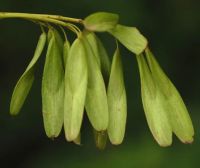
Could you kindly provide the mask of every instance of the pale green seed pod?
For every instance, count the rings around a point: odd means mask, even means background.
[[[119,16],[116,14],[104,12],[98,12],[93,14],[92,14],[85,18],[83,23],[86,29],[90,31],[92,31],[103,32],[111,29],[115,27],[117,24],[119,20]]]
[[[111,72],[108,87],[108,93],[107,91],[108,101],[109,118],[108,135],[111,142],[111,143],[117,145],[122,143],[124,137],[126,124],[127,110],[126,92],[124,82],[123,72],[120,52],[118,46],[114,54],[111,68]]]
[[[58,36],[59,34],[56,33],[55,29],[50,29],[48,35],[49,40],[47,52],[46,57],[43,74],[42,85],[42,104],[44,123],[45,130],[48,137],[53,138],[58,136],[61,130],[63,125],[64,107],[64,79],[63,58],[63,45],[59,45],[59,41]]]
[[[106,89],[107,89],[109,77],[110,73],[111,65],[109,58],[109,57],[105,48],[103,44],[99,38],[95,35],[95,33],[84,31],[86,32],[84,32],[89,43],[92,47],[94,54],[97,59],[97,62],[99,66],[101,69],[102,75],[105,83]],[[103,131],[99,132],[94,129],[94,137],[95,143],[98,149],[102,150],[105,149],[107,141],[107,131]]]
[[[172,129],[173,131],[180,140],[184,143],[189,143],[193,142],[194,131],[191,119],[190,118],[189,114],[185,105],[179,93],[173,84],[161,68],[153,55],[148,48],[145,51],[148,63],[153,77],[164,96],[163,106],[166,106],[166,113],[168,113],[170,120],[170,124],[172,125]]]
[[[15,87],[12,96],[10,106],[10,114],[13,115],[17,115],[20,111],[30,90],[34,80],[34,76],[35,66],[39,58],[40,57],[45,46],[46,40],[46,33],[44,32],[40,35],[39,39],[34,55],[31,61],[25,71],[20,78]]]
[[[143,52],[145,49],[147,45],[147,41],[145,37],[141,34],[137,28],[133,27],[129,27],[121,25],[118,24],[116,27],[108,31],[111,34],[117,39],[128,49],[132,52],[136,54],[137,55]]]
[[[63,52],[63,56],[64,64],[65,68],[67,64],[68,55],[69,57],[70,44],[68,40],[66,39],[64,43]],[[81,134],[80,132],[77,138],[73,140],[74,144],[79,145],[81,145]],[[67,73],[66,71],[65,73]]]
[[[166,113],[166,109],[162,102],[165,101],[165,98],[157,85],[158,84],[154,81],[151,73],[145,59],[143,55],[139,55],[137,56],[136,56],[139,68],[141,84],[141,92],[143,105],[147,121],[150,129],[154,137],[160,146],[167,146],[171,145],[172,141],[172,130],[170,120],[168,114]]]
[[[80,132],[83,116],[85,101],[87,88],[88,78],[88,69],[86,57],[87,55],[83,42],[82,37],[78,37],[73,43],[70,49],[67,61],[67,64],[65,72],[65,90],[64,111],[64,122],[65,136],[68,141],[72,141],[76,139],[78,136]]]
[[[93,45],[88,42],[86,37],[82,37],[84,38],[84,45],[86,49],[87,54],[88,74],[88,82],[86,100],[85,105],[87,114],[90,121],[93,127],[98,131],[102,131],[107,129],[108,123],[108,110],[107,97],[105,85],[102,74],[101,75],[101,70],[97,62],[97,60],[92,49]]]
[[[64,41],[63,53],[64,67],[68,66],[67,65],[67,60],[69,56],[70,44],[70,43],[66,37],[65,43]],[[78,137],[72,141],[77,145],[81,145],[81,133],[79,133]],[[67,73],[66,71],[65,73]]]

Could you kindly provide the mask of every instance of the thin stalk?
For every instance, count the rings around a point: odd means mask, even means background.
[[[82,22],[82,19],[73,18],[69,17],[59,16],[61,15],[56,15],[40,14],[35,14],[25,13],[21,13],[5,12],[0,12],[0,18],[23,18],[30,19],[39,20],[48,19],[48,18],[51,19],[59,20],[69,22],[78,23],[82,24],[83,20]]]
[[[39,21],[52,23],[58,25],[65,27],[66,27],[72,31],[77,34],[77,36],[79,35],[79,31],[75,28],[77,27],[72,26],[72,24],[71,23],[67,23],[63,21],[59,20],[56,20],[61,17],[60,16],[54,15],[50,15],[36,14],[20,13],[12,13],[4,12],[0,12],[0,19],[13,18],[17,18]],[[65,21],[73,22],[78,23],[78,20],[81,20],[79,19],[64,17],[62,17],[60,18],[65,18]],[[55,17],[52,17],[53,16]]]

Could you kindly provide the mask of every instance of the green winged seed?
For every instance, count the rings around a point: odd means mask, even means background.
[[[84,35],[84,45],[86,49],[87,54],[88,72],[88,82],[86,100],[85,105],[87,114],[90,121],[93,127],[98,131],[102,131],[107,129],[108,123],[108,109],[107,98],[106,89],[103,77],[101,73],[101,69],[98,65],[97,60],[92,49],[94,45],[90,45]]]
[[[113,60],[111,70],[110,78],[108,86],[108,93],[107,91],[108,100],[109,118],[108,135],[111,142],[111,143],[116,145],[122,143],[124,137],[126,124],[127,110],[126,92],[124,84],[123,72],[119,48],[117,46],[117,48],[113,57]]]
[[[163,106],[166,106],[166,112],[170,117],[170,122],[172,126],[172,130],[183,143],[191,143],[193,140],[194,132],[193,125],[186,107],[179,93],[173,84],[161,68],[153,55],[148,48],[145,51],[148,62],[154,79],[157,83],[159,88],[162,92],[164,96]]]
[[[86,57],[87,54],[83,44],[82,37],[80,37],[74,41],[70,49],[68,58],[67,63],[65,77],[65,90],[64,111],[64,125],[66,140],[71,141],[75,140],[78,136],[79,135],[83,117],[84,108],[86,95],[88,79],[88,73]]]
[[[34,55],[30,63],[27,68],[23,74],[20,78],[15,87],[14,90],[11,100],[10,109],[10,114],[13,115],[17,115],[21,109],[28,94],[31,88],[32,84],[34,80],[34,73],[35,65],[37,62],[44,48],[46,41],[46,33],[44,32],[40,35],[39,39]]]
[[[96,147],[100,150],[104,150],[106,146],[107,140],[107,131],[103,131],[97,132],[99,131],[94,130],[94,138]]]
[[[118,24],[116,27],[108,31],[111,34],[117,39],[128,49],[132,52],[136,54],[137,55],[143,52],[147,45],[147,41],[145,37],[139,32],[137,28],[133,27],[129,27],[121,25]]]
[[[96,55],[97,61],[98,63],[101,68],[102,74],[104,78],[105,82],[107,82],[108,81],[111,67],[111,63],[110,62],[109,57],[105,48],[101,41],[95,34],[96,33],[88,33],[86,36],[89,43],[93,48],[92,47],[95,57]]]
[[[42,85],[42,104],[44,123],[45,130],[48,137],[53,138],[58,136],[61,130],[63,125],[64,101],[64,79],[63,58],[63,45],[58,45],[58,40],[59,42],[58,36],[55,31],[54,29],[50,29],[48,35],[48,37],[50,37],[49,41],[48,46],[46,57],[43,74]]]
[[[141,85],[141,92],[143,105],[148,124],[151,131],[158,144],[162,146],[167,146],[171,145],[172,141],[172,130],[169,119],[168,115],[167,115],[165,107],[164,107],[162,102],[165,101],[163,95],[159,89],[156,83],[154,82],[150,71],[143,55],[140,55],[136,56],[138,63],[140,75]]]
[[[85,18],[83,23],[84,23],[85,28],[90,31],[94,31],[101,32],[109,30],[115,27],[117,24],[119,20],[119,16],[116,14],[104,12],[99,12],[92,14]]]

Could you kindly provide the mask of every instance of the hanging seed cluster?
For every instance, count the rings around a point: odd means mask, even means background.
[[[76,33],[77,37],[72,43],[68,41],[64,29],[62,29],[66,38],[63,38],[61,33],[54,27],[40,20],[39,25],[48,27],[48,34],[43,28],[33,58],[15,86],[10,105],[10,114],[17,115],[21,109],[34,81],[35,66],[47,43],[46,59],[43,72],[42,85],[42,106],[44,125],[46,135],[50,138],[56,138],[60,133],[62,128],[64,127],[65,136],[67,141],[72,141],[77,144],[81,144],[81,127],[83,119],[83,115],[87,115],[94,131],[94,137],[97,147],[101,149],[106,148],[107,134],[111,143],[117,145],[122,143],[125,132],[127,113],[127,107],[126,92],[123,74],[123,69],[118,41],[129,50],[136,55],[141,82],[141,96],[145,114],[150,130],[158,144],[162,146],[169,146],[172,142],[172,132],[184,143],[191,143],[193,140],[194,131],[192,123],[186,107],[178,91],[163,71],[154,56],[148,48],[146,38],[134,27],[123,26],[118,23],[118,15],[104,12],[99,12],[86,17],[81,23],[84,27],[83,32],[75,25],[70,23],[62,22],[61,26],[65,26]],[[106,32],[113,36],[117,42],[115,51],[112,58],[112,63],[110,63],[110,59],[102,42],[94,32]]]

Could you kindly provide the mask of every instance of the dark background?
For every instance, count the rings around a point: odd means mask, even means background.
[[[43,127],[41,108],[41,99],[40,88],[41,84],[42,68],[44,61],[44,53],[37,71],[36,79],[28,98],[19,116],[13,118],[9,114],[9,103],[13,89],[18,79],[25,69],[33,54],[34,50],[40,31],[39,27],[27,21],[13,19],[0,21],[0,133],[0,167],[33,168],[64,168],[68,167],[75,168],[103,168],[121,168],[146,167],[150,168],[165,167],[175,168],[179,167],[184,168],[195,168],[199,167],[200,145],[200,106],[199,102],[200,94],[200,79],[199,75],[200,69],[200,0],[168,0],[164,1],[154,0],[47,0],[22,0],[18,1],[10,0],[0,0],[0,11],[43,13],[58,14],[72,17],[83,18],[91,13],[98,11],[104,11],[118,13],[120,16],[120,22],[126,25],[135,26],[146,36],[149,41],[150,46],[163,68],[179,90],[190,112],[195,128],[195,140],[193,144],[189,145],[184,145],[174,136],[172,147],[165,148],[159,147],[152,137],[147,125],[141,103],[139,76],[135,56],[121,47],[122,51],[124,69],[128,100],[128,116],[126,136],[122,145],[116,147],[109,145],[104,152],[96,150],[93,140],[92,131],[87,120],[84,121],[82,146],[81,147],[65,142],[63,131],[59,138],[52,141],[46,137]],[[111,54],[115,51],[108,35],[101,35],[105,42],[106,46]]]

